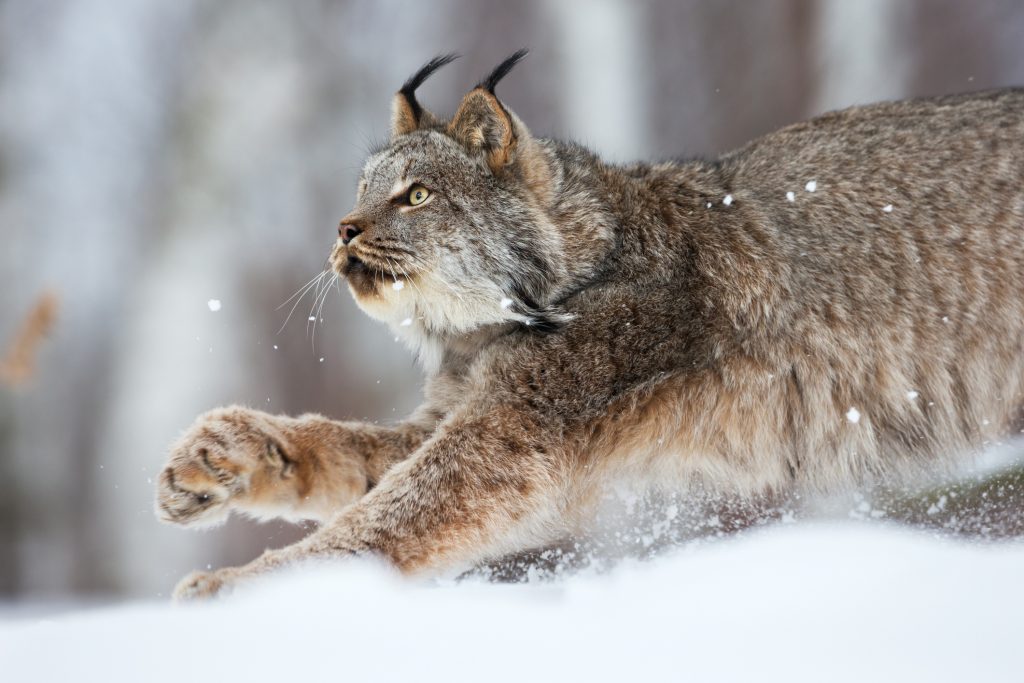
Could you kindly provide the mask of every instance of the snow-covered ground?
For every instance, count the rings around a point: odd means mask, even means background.
[[[248,587],[216,603],[190,606],[143,602],[47,618],[9,617],[0,624],[0,679],[7,681],[236,681],[477,680],[912,681],[1024,681],[1021,647],[1024,630],[1024,543],[979,544],[942,538],[881,523],[805,523],[772,527],[676,551],[647,562],[626,562],[606,575],[579,574],[556,581],[513,585],[466,581],[459,583],[409,583],[370,562],[302,568]]]

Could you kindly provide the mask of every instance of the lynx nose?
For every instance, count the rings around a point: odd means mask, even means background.
[[[352,224],[341,223],[338,228],[338,233],[344,244],[346,245],[363,231],[360,228]]]

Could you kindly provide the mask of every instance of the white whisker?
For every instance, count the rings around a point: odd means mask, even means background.
[[[318,301],[326,288],[323,285],[323,280],[319,279],[317,285],[313,303],[307,317],[307,335],[310,335],[310,323],[313,323],[313,336],[315,337],[316,316],[313,314],[317,307]],[[326,270],[322,274],[326,276],[330,272]]]
[[[327,275],[328,271],[324,270],[317,276],[311,280],[305,285],[295,294],[275,310],[279,309],[293,299],[295,299],[295,303],[292,306],[277,334],[281,333],[289,321],[292,315],[299,304],[304,299],[305,295]]]
[[[274,309],[278,310],[288,304],[295,298],[311,287],[326,274],[326,269],[309,280],[306,284],[302,286],[291,296],[285,301]]]
[[[315,340],[316,322],[322,319],[321,316],[323,307],[331,290],[332,281],[329,281],[327,285],[325,286],[316,315],[316,319],[314,322],[312,341],[313,346],[315,349]],[[335,272],[334,279],[336,280],[338,276]]]
[[[452,285],[442,278],[438,277],[433,280],[445,285],[450,291],[461,303],[466,303],[461,293],[455,289]],[[414,266],[418,266],[424,270],[428,270],[427,264],[421,261],[414,256],[411,256],[410,259],[413,263]]]
[[[419,288],[414,279],[407,270],[403,272],[401,268],[398,268],[399,274],[401,274],[404,279],[409,282],[414,289],[415,289],[421,300],[425,301],[425,298],[421,289]],[[414,257],[409,257],[411,258],[415,261]],[[391,263],[390,259],[387,260]]]

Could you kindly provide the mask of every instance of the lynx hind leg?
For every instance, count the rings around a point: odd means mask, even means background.
[[[234,508],[262,517],[288,516],[302,500],[303,493],[295,457],[288,452],[292,449],[287,419],[240,407],[228,407],[202,414],[182,437],[172,446],[169,461],[160,476],[157,495],[157,514],[163,521],[189,526],[208,526],[223,522]]]

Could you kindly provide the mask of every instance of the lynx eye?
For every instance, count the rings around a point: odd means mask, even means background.
[[[428,197],[430,193],[429,190],[421,185],[416,184],[411,187],[407,196],[408,205],[415,206],[422,204]]]

